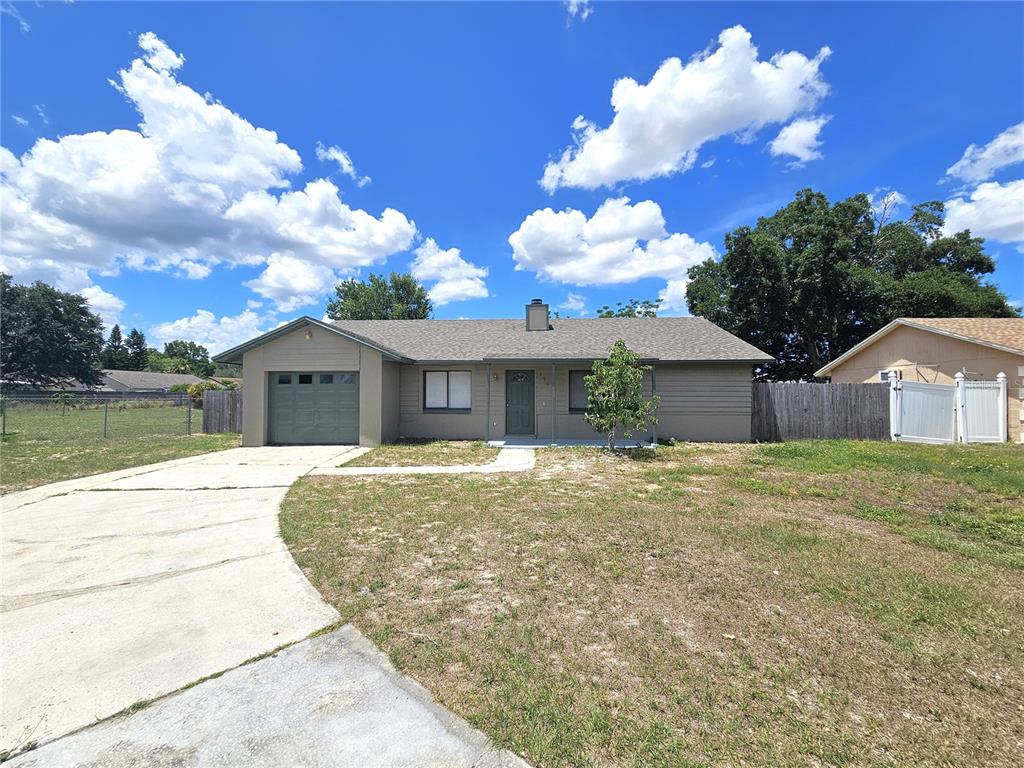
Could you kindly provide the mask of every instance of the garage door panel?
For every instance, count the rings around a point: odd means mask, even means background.
[[[358,385],[358,374],[354,372],[274,372],[269,374],[268,419],[268,441],[277,444],[347,444],[358,443],[359,434]]]

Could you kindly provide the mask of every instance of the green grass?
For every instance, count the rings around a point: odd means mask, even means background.
[[[534,764],[552,767],[755,765],[1017,766],[1019,762],[1024,588],[1019,496],[1010,476],[1017,455],[998,446],[975,446],[954,456],[985,481],[953,479],[931,447],[893,446],[895,461],[883,461],[859,444],[822,443],[820,457],[806,444],[776,460],[760,446],[695,446],[661,449],[644,462],[585,448],[541,450],[535,471],[513,475],[303,479],[289,492],[281,514],[282,534],[301,567],[328,601],[449,707]]]
[[[226,433],[185,435],[187,410],[181,406],[129,404],[125,407],[109,406],[107,414],[108,437],[103,437],[103,407],[71,408],[65,412],[58,406],[16,405],[7,409],[7,433],[0,443],[0,493],[8,493],[53,482],[235,447],[239,441],[238,435]],[[202,412],[193,411],[193,429],[201,429]]]
[[[490,463],[497,455],[500,449],[488,447],[483,441],[459,441],[406,439],[393,443],[379,446],[366,453],[344,464],[344,466],[382,467],[389,466],[429,466],[476,465]]]

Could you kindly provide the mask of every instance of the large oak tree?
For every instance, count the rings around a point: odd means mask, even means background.
[[[710,320],[777,358],[776,362],[758,367],[757,377],[771,380],[810,379],[816,370],[897,317],[985,316],[1009,317],[1018,315],[1003,293],[981,279],[995,270],[994,260],[984,252],[983,240],[966,231],[943,236],[944,207],[940,201],[916,205],[907,220],[890,221],[874,210],[868,197],[862,193],[831,205],[823,194],[807,189],[799,192],[794,201],[772,215],[760,218],[754,227],[740,227],[725,236],[725,253],[720,261],[708,260],[690,269],[687,299],[690,312]]]
[[[352,278],[341,282],[335,288],[336,298],[328,303],[327,315],[334,320],[403,319],[427,319],[431,316],[433,307],[426,290],[421,283],[409,274],[392,273],[387,279],[382,275],[370,274],[366,283]]]

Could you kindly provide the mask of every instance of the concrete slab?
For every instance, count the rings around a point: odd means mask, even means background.
[[[432,701],[428,691],[395,671],[384,656],[350,625],[328,634],[303,642],[160,701],[131,716],[113,719],[15,758],[10,765],[22,768],[118,768],[137,765],[185,765],[196,768],[251,765],[327,768],[337,766],[384,768],[443,766],[447,768],[528,768],[527,764],[509,752],[495,749],[482,734]]]
[[[344,449],[274,449],[274,463],[252,448],[248,464],[215,463],[213,454],[70,481],[5,497],[0,522],[2,640],[0,750],[16,749],[28,742],[44,742],[111,715],[138,701],[166,694],[205,676],[221,672],[253,657],[302,638],[338,619],[336,611],[324,603],[299,570],[278,535],[277,510],[289,484],[322,461],[336,462]],[[214,484],[221,490],[175,490],[176,485]],[[156,486],[162,490],[132,490]]]

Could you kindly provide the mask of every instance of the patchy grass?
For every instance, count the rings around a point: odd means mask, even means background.
[[[861,460],[862,445],[825,443],[818,458],[810,446],[684,446],[662,449],[644,462],[589,449],[543,449],[535,471],[513,475],[304,478],[288,493],[281,518],[282,533],[301,567],[325,598],[448,706],[506,746],[540,766],[853,765],[1017,766],[1024,734],[1019,702],[1024,699],[1024,585],[1019,498],[1009,469],[979,471],[986,480],[956,479],[928,447],[892,446],[899,463]],[[955,458],[972,466],[1014,467],[1019,455],[1000,446],[976,446]]]
[[[108,438],[103,437],[103,408],[70,408],[64,413],[60,407],[19,406],[8,409],[7,434],[0,443],[0,493],[5,494],[53,482],[235,447],[239,444],[239,435],[229,433],[185,435],[186,408],[165,405],[139,407],[132,404],[124,408],[111,405],[107,412]],[[202,412],[193,412],[193,428],[201,429]]]
[[[344,464],[344,466],[386,467],[401,466],[430,466],[473,465],[487,464],[496,458],[500,449],[488,447],[483,441],[457,441],[405,439],[395,443],[382,445]]]

